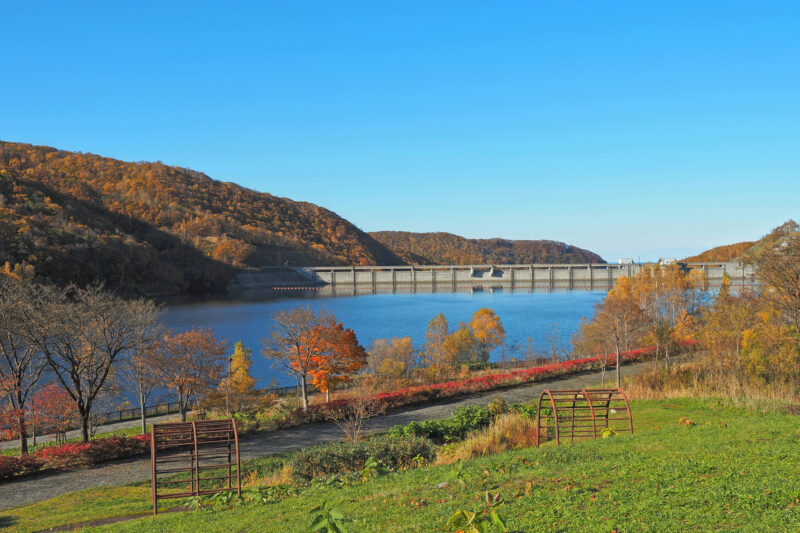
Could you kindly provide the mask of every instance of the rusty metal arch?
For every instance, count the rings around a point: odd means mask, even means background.
[[[179,498],[212,494],[226,490],[235,490],[241,495],[241,475],[238,430],[234,419],[156,424],[151,425],[151,443],[152,493],[153,513],[157,514],[158,499]],[[189,479],[159,479],[159,475],[189,473]],[[215,471],[226,468],[227,474],[200,477],[202,471]],[[170,492],[168,487],[178,485],[177,492]],[[206,484],[206,488],[201,488],[201,482]],[[168,464],[175,464],[176,466],[163,466]]]
[[[536,446],[547,440],[555,440],[557,445],[561,445],[561,440],[569,437],[569,441],[573,442],[577,439],[595,439],[607,429],[617,433],[623,432],[633,434],[633,424],[630,406],[624,391],[618,388],[605,388],[601,389],[577,389],[545,390],[541,393],[537,408],[536,423],[537,431]],[[550,412],[546,412],[549,406]]]

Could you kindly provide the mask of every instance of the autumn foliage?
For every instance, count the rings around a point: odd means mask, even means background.
[[[356,335],[351,329],[345,329],[339,321],[335,323],[318,325],[311,329],[307,335],[310,351],[313,353],[309,370],[313,384],[329,398],[330,391],[336,386],[348,382],[367,365],[367,352],[358,342]]]
[[[369,234],[410,264],[518,264],[541,263],[605,263],[601,257],[589,251],[559,242],[546,240],[469,239],[449,233],[416,233],[396,231],[382,231]]]
[[[60,385],[56,383],[50,383],[38,391],[32,400],[30,408],[32,421],[36,424],[39,433],[53,433],[56,437],[56,442],[66,442],[66,431],[78,420],[74,402],[66,390]]]
[[[243,266],[298,264],[399,264],[403,261],[374,239],[334,213],[313,204],[288,200],[212,179],[199,172],[158,163],[131,163],[93,155],[17,143],[0,142],[0,266],[8,260],[10,272],[30,272],[59,283],[103,281],[110,287],[138,293],[157,294],[206,291],[224,288],[236,268]]]

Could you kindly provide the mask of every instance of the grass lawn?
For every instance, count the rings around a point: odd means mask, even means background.
[[[385,476],[360,484],[344,487],[313,486],[278,503],[248,506],[214,513],[198,511],[143,518],[97,528],[127,531],[310,531],[310,510],[323,502],[356,522],[347,525],[350,531],[432,531],[443,525],[456,509],[479,511],[485,508],[485,492],[500,493],[505,503],[499,510],[513,531],[691,531],[800,531],[800,417],[732,407],[722,401],[677,399],[662,401],[637,401],[632,403],[636,433],[577,444],[518,450],[465,462],[458,481],[453,466],[428,467]],[[149,486],[143,485],[92,489],[0,513],[0,525],[25,531],[149,511]],[[268,459],[250,463],[266,472],[276,467],[280,460]],[[691,419],[692,425],[679,424],[681,417]]]

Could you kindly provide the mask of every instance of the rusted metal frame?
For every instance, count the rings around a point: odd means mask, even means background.
[[[629,423],[629,429],[631,436],[634,431],[633,426],[631,409],[626,395],[620,388],[618,390],[624,401],[627,410]]]
[[[197,493],[193,492],[175,493],[160,496],[160,499],[179,498],[195,496],[199,496],[219,493],[222,490],[218,489],[205,489],[200,491]]]
[[[154,423],[151,427],[151,466],[152,494],[153,514],[157,515],[157,501],[158,497],[157,486],[156,463],[156,429]]]
[[[539,447],[540,443],[540,435],[542,427],[541,426],[541,412],[542,394],[540,394],[539,400],[537,404],[536,425],[536,447]]]
[[[576,410],[576,404],[578,400],[582,401],[581,396],[584,395],[581,391],[577,391],[579,392],[572,393],[572,398],[570,415],[570,442],[574,442],[576,434],[575,430],[576,428],[576,420],[578,419],[575,412]]]
[[[633,433],[632,414],[629,403],[626,396],[620,388],[609,388],[607,389],[545,390],[541,393],[537,407],[537,447],[541,442],[543,431],[548,438],[550,428],[554,429],[557,445],[560,445],[560,439],[564,423],[570,423],[570,440],[586,437],[597,438],[598,415],[605,428],[609,428],[613,425],[616,431],[625,431]],[[542,409],[546,394],[553,412],[551,416],[547,416],[542,413]],[[612,416],[611,409],[624,411],[624,416]],[[627,422],[627,428],[618,427],[617,422]],[[583,416],[581,411],[589,411]],[[568,413],[564,412],[568,406]],[[559,406],[564,408],[559,411]],[[553,423],[549,424],[552,417]],[[569,415],[569,421],[565,420]]]
[[[196,485],[193,484],[193,490],[195,491],[195,495],[199,495],[199,487],[200,483],[199,476],[199,467],[198,448],[198,444],[196,426],[197,422],[191,422],[192,426],[194,453],[192,457],[192,465],[194,468],[192,472],[193,481],[196,481]]]
[[[600,401],[604,401],[605,405],[600,406],[604,411],[604,428],[608,428],[608,424],[610,411],[611,407],[611,397],[613,393],[603,391],[600,395],[607,395],[607,398],[595,398]]]
[[[558,415],[558,411],[556,407],[554,400],[553,402],[553,397],[550,391],[546,391],[550,398],[551,405],[553,410],[553,415],[555,431],[556,441],[557,445],[560,445],[560,436]]]
[[[540,396],[537,408],[536,426],[537,430],[536,439],[536,446],[538,447],[540,444],[542,424],[542,403],[544,399],[545,394],[549,394],[549,391],[545,390],[540,395]],[[549,424],[544,426],[547,430],[548,429],[555,426],[549,426]],[[545,433],[545,438],[547,437],[547,433]]]
[[[589,408],[591,419],[591,424],[592,428],[593,436],[596,440],[596,423],[594,409],[592,401],[590,396],[586,389],[582,389],[585,398]]]
[[[237,479],[237,492],[240,497],[241,495],[241,475],[240,458],[240,454],[238,434],[238,430],[236,424],[236,420],[232,418],[231,421],[235,444],[235,448]]]

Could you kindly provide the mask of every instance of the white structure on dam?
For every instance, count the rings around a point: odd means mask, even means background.
[[[621,276],[633,276],[646,265],[639,264],[517,264],[513,265],[358,266],[306,267],[268,267],[238,273],[229,287],[229,291],[311,289],[330,295],[343,294],[442,292],[501,289],[514,291],[553,290],[609,290]],[[751,267],[738,262],[686,263],[685,268],[704,271],[709,287],[719,286],[724,275],[728,275],[735,286],[757,284]]]

